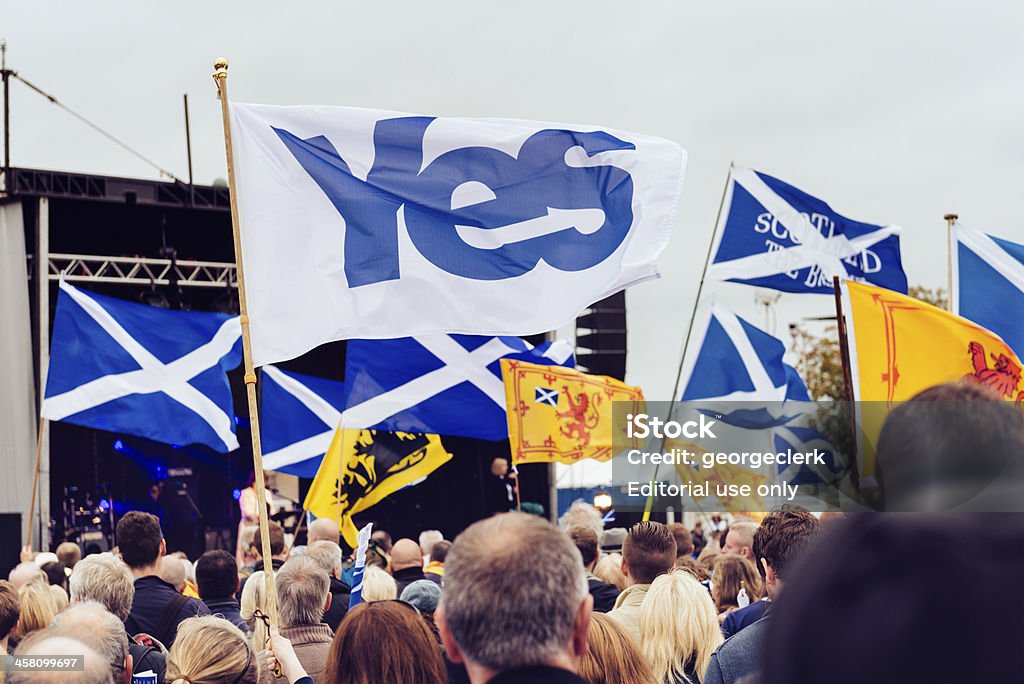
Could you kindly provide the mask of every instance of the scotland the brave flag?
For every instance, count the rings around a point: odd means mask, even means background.
[[[50,354],[42,418],[127,434],[171,444],[202,444],[222,453],[238,448],[231,395],[226,373],[242,362],[239,318],[221,314],[172,311],[88,293],[61,281]]]
[[[875,225],[851,220],[837,213],[826,203],[794,187],[761,172],[734,166],[730,170],[723,210],[717,230],[712,262],[708,270],[708,277],[790,292],[829,294],[833,292],[833,277],[863,281],[902,293],[907,293],[907,280],[901,263],[898,227]]]
[[[696,355],[688,355],[684,372],[685,384],[680,401],[699,400],[765,402],[810,401],[806,387],[795,368],[783,361],[785,346],[782,341],[756,327],[723,307],[713,306],[704,321],[703,330],[699,331],[700,347]]]
[[[1019,357],[1024,355],[1024,317],[1020,313],[1024,308],[1024,246],[955,224],[953,231],[955,243],[953,254],[954,266],[952,296],[955,313],[968,319],[999,335]]]
[[[574,366],[570,344],[563,342],[547,342],[535,348],[520,338],[455,335],[432,335],[388,340],[352,340],[347,344],[343,427],[347,429],[375,428],[389,431],[436,434],[498,440],[508,438],[505,392],[499,360],[503,358],[517,359],[536,364]]]
[[[341,339],[390,339],[422,334],[527,335],[555,329],[575,318],[586,306],[635,283],[658,277],[657,258],[667,243],[681,191],[686,154],[678,145],[663,139],[606,128],[498,119],[438,118],[356,108],[232,104],[231,125],[241,236],[255,365],[291,359],[324,342]]]
[[[303,477],[313,478],[340,423],[344,397],[344,383],[281,370],[272,364],[262,368],[260,412],[264,468]]]

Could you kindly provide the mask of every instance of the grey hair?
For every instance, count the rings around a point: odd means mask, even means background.
[[[594,530],[600,543],[604,527],[602,515],[594,506],[581,499],[576,499],[559,519],[559,526],[564,532],[575,526],[583,526]]]
[[[304,555],[315,563],[331,577],[342,564],[343,558],[343,554],[339,545],[333,542],[324,540],[314,542],[307,547]]]
[[[5,674],[6,684],[103,684],[109,684],[112,680],[111,671],[103,656],[82,642],[62,635],[55,635],[49,630],[40,630],[31,634],[20,644],[15,653],[19,656],[36,656],[40,655],[77,657],[84,659],[83,671],[70,672],[64,671],[10,671]]]
[[[441,602],[445,621],[459,648],[468,660],[492,669],[502,670],[544,663],[565,651],[570,640],[581,604],[589,593],[580,553],[571,540],[548,522],[538,517],[520,513],[506,513],[475,523],[456,538],[445,563],[444,593]]]
[[[163,556],[160,560],[160,566],[159,575],[162,580],[173,586],[178,592],[182,592],[185,588],[187,575],[187,568],[185,564],[181,559],[174,556]]]
[[[69,581],[69,589],[72,602],[95,601],[123,622],[128,617],[134,597],[134,580],[130,570],[120,559],[109,553],[90,555],[76,563]]]
[[[426,530],[421,532],[418,539],[419,545],[424,553],[429,555],[434,544],[444,540],[443,534],[438,530]]]
[[[109,663],[115,682],[123,674],[128,653],[128,645],[123,622],[110,612],[101,604],[95,601],[85,601],[77,604],[56,615],[50,628],[54,634],[78,640],[92,648]]]
[[[301,557],[287,561],[276,574],[275,585],[278,597],[278,606],[280,621],[284,627],[319,624],[322,620],[329,590],[329,578],[327,573],[316,563],[307,557]]]

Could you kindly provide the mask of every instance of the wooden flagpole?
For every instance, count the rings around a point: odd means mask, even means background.
[[[278,627],[277,601],[268,524],[265,476],[263,469],[256,386],[257,380],[253,361],[240,238],[240,230],[233,158],[227,84],[228,61],[224,57],[215,60],[213,77],[219,92],[224,133],[232,225],[238,289],[244,365],[244,378],[247,394],[260,531],[261,551],[265,576],[265,594],[266,606],[272,628]]]
[[[952,270],[952,230],[953,226],[958,219],[958,215],[954,213],[950,213],[943,216],[947,223],[947,311],[953,313],[953,304],[952,283],[953,279]]]
[[[36,502],[41,464],[41,448],[46,422],[45,418],[40,417],[38,431],[35,457],[34,476],[29,513],[28,525],[25,546],[32,547],[32,539],[33,525],[36,515]]]
[[[839,277],[834,275],[833,280],[834,294],[843,378],[844,398],[848,415],[848,421],[851,443],[851,473],[853,485],[860,492],[859,471],[857,464],[857,442],[856,409],[854,402],[852,367],[849,348],[848,331],[842,305],[842,291]]]

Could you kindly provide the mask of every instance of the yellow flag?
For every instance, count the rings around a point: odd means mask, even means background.
[[[845,282],[843,292],[854,399],[858,403],[858,463],[861,477],[872,478],[875,473],[875,444],[888,412],[898,403],[909,399],[924,389],[943,383],[965,381],[985,385],[1007,400],[1019,401],[1024,395],[1020,390],[1021,361],[997,335],[972,322],[914,298],[888,290],[855,282]]]
[[[674,466],[682,482],[705,483],[709,490],[702,496],[691,496],[695,500],[710,498],[717,498],[726,512],[753,515],[765,508],[765,497],[758,493],[758,486],[769,483],[769,478],[765,474],[744,466],[720,463],[708,468],[701,466],[693,466],[683,463],[678,463]],[[699,456],[705,452],[714,451],[692,442],[669,438],[665,440],[664,451],[668,452],[674,449],[686,450]],[[747,496],[728,487],[748,485],[751,493]],[[717,485],[721,485],[724,489],[723,493],[718,494]]]
[[[333,518],[337,521],[346,542],[350,547],[355,548],[357,532],[352,516],[371,507],[389,495],[414,482],[425,477],[452,458],[443,446],[439,436],[374,430],[350,430],[338,429],[335,434],[304,502],[304,508],[317,517]]]
[[[515,360],[502,359],[501,364],[504,381],[511,448],[514,464],[555,461],[571,464],[585,458],[608,460],[613,456],[613,435],[619,434],[618,445],[627,445],[624,416],[628,413],[643,413],[645,404],[641,390],[609,377],[588,375],[576,370],[555,366],[538,365]],[[613,425],[612,406],[615,401],[631,402],[628,410],[620,412],[621,425]]]

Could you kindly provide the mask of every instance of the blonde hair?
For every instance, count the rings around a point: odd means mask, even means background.
[[[49,589],[54,602],[55,614],[59,613],[69,606],[69,598],[67,593],[60,585],[50,585]]]
[[[18,588],[20,608],[19,618],[16,628],[12,635],[12,641],[19,642],[31,633],[49,626],[58,611],[54,596],[50,590],[50,586],[41,581],[35,581]]]
[[[579,663],[579,676],[591,684],[657,684],[653,673],[632,636],[617,622],[601,613],[593,613],[588,630],[588,651]]]
[[[641,605],[639,621],[640,647],[658,681],[691,681],[686,671],[690,668],[699,680],[703,680],[713,652],[724,641],[714,604],[706,589],[687,571],[676,571],[655,578]]]
[[[602,554],[599,559],[593,571],[594,576],[604,582],[616,586],[620,591],[624,591],[626,587],[626,580],[624,575],[621,570],[622,556],[616,552],[611,554]]]
[[[392,600],[397,598],[397,585],[393,577],[379,567],[367,565],[364,571],[362,593],[362,601],[369,603],[375,601]]]
[[[718,555],[715,561],[713,578],[716,608],[720,611],[738,607],[738,595],[741,588],[745,588],[751,603],[758,600],[762,597],[762,586],[760,577],[753,563],[745,558],[735,555]]]
[[[165,681],[174,684],[256,684],[259,677],[258,659],[240,629],[228,621],[215,616],[203,616],[187,619],[180,623],[175,640],[167,656]]]
[[[265,571],[256,571],[247,578],[240,597],[240,617],[245,620],[251,631],[251,640],[252,648],[256,651],[265,650],[269,634],[268,616],[265,594]]]

